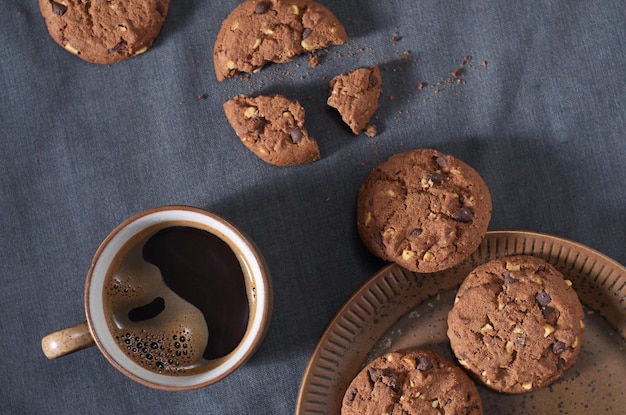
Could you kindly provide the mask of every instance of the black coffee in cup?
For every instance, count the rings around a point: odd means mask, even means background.
[[[107,273],[103,298],[105,314],[111,316],[107,324],[119,346],[134,362],[151,371],[172,375],[186,375],[202,371],[206,366],[218,362],[235,350],[245,335],[250,317],[249,292],[246,276],[236,253],[218,236],[193,223],[173,222],[140,233],[119,251]]]

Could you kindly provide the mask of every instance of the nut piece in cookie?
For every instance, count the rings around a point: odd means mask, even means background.
[[[88,62],[102,64],[114,63],[141,54],[149,49],[158,35],[167,16],[170,0],[145,0],[141,1],[123,0],[94,1],[54,0],[39,0],[39,5],[50,35],[54,41],[71,53]]]
[[[284,63],[305,52],[311,52],[332,45],[343,44],[347,38],[346,30],[331,11],[314,0],[247,0],[235,8],[223,22],[214,45],[214,64],[217,80],[221,81],[241,73],[256,73],[268,63]]]
[[[459,361],[475,379],[491,389],[506,393],[522,393],[545,387],[557,380],[576,360],[580,350],[584,331],[583,310],[577,295],[571,285],[558,270],[542,259],[529,256],[511,256],[493,260],[476,268],[468,275],[459,288],[454,304],[448,315],[448,336],[453,351]]]
[[[484,181],[472,167],[452,156],[430,149],[418,149],[394,155],[373,169],[360,188],[357,201],[357,226],[360,238],[371,252],[384,260],[394,262],[411,271],[418,272],[437,272],[457,265],[468,257],[476,250],[486,233],[491,218],[492,204],[490,193]]]
[[[280,166],[286,166],[302,164],[313,162],[320,158],[320,152],[316,141],[310,136],[304,127],[305,113],[303,108],[297,101],[293,101],[279,95],[250,97],[245,95],[240,95],[224,103],[224,111],[229,122],[245,146],[265,162]]]
[[[353,133],[357,135],[368,127],[370,119],[378,107],[378,100],[382,90],[381,86],[382,81],[379,69],[376,65],[369,68],[360,68],[334,77],[330,82],[330,90],[327,104],[332,107],[337,109],[343,120],[350,128]]]
[[[438,354],[427,350],[410,349],[384,355],[375,359],[361,370],[348,387],[342,400],[341,415],[382,414],[454,414],[479,415],[483,413],[481,400],[475,385],[463,370]]]

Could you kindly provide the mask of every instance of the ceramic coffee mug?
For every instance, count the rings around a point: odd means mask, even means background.
[[[84,297],[87,321],[47,335],[42,341],[42,349],[48,358],[53,359],[95,344],[111,364],[127,376],[147,386],[167,390],[190,390],[215,383],[241,366],[256,350],[263,338],[269,324],[272,306],[272,293],[270,276],[262,256],[251,240],[226,220],[204,210],[185,206],[165,206],[142,212],[128,219],[111,232],[98,248],[87,276]]]

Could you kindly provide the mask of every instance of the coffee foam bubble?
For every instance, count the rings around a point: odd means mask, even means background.
[[[114,339],[130,359],[146,369],[162,374],[191,374],[208,362],[202,357],[208,343],[209,333],[203,314],[194,306],[182,299],[166,286],[158,268],[143,259],[142,248],[149,235],[138,241],[130,241],[128,248],[122,249],[113,263],[105,284],[104,295],[105,311],[110,317],[108,325]],[[164,308],[156,316],[140,321],[131,321],[128,316],[132,310],[150,303],[157,298],[163,298]]]

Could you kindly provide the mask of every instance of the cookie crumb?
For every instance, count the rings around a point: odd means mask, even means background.
[[[203,94],[198,95],[198,99],[203,101],[207,99],[209,94],[205,93]]]
[[[473,59],[471,55],[466,55],[460,65],[461,66],[469,65]]]
[[[371,138],[375,137],[377,134],[378,133],[377,128],[374,124],[368,124],[366,128],[365,129],[365,135]]]
[[[315,55],[312,55],[309,60],[309,65],[311,68],[315,68],[319,63],[319,57]]]

